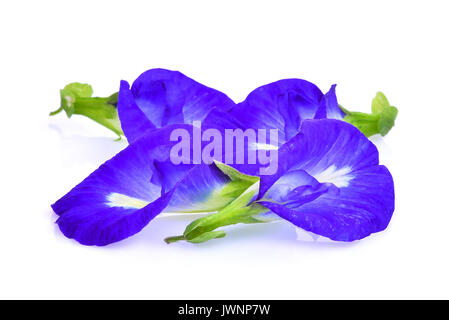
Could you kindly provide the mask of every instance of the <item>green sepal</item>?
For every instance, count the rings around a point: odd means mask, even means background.
[[[397,107],[390,106],[386,108],[380,113],[380,117],[378,125],[379,133],[383,136],[385,136],[391,129],[394,126],[396,117],[397,117],[398,111]]]
[[[93,92],[92,86],[88,84],[84,84],[75,82],[77,83],[71,83],[67,85],[62,89],[60,91],[61,106],[59,110],[64,110],[69,118],[75,113],[75,105],[77,98],[88,98],[92,96]],[[53,115],[57,113],[53,112],[50,114]]]
[[[173,209],[172,207],[170,212],[177,213],[207,213],[221,210],[238,197],[253,184],[259,180],[259,178],[241,173],[233,168],[215,160],[214,163],[223,173],[229,177],[229,181],[222,187],[212,191],[208,198],[203,202],[197,206],[193,206],[188,209],[183,208],[179,209]]]
[[[50,116],[55,115],[64,110],[69,118],[74,114],[84,115],[109,129],[118,135],[119,140],[123,134],[117,110],[118,93],[115,93],[107,97],[92,97],[93,91],[92,87],[88,84],[76,83],[72,83],[65,86],[60,92],[60,108],[50,113]]]
[[[250,203],[259,192],[259,177],[245,175],[230,167],[219,162],[216,162],[217,167],[230,177],[233,182],[237,182],[243,185],[246,183],[246,187],[243,191],[240,187],[233,190],[239,190],[240,194],[231,202],[226,206],[217,212],[200,218],[195,220],[186,227],[183,235],[171,237],[164,239],[168,243],[184,240],[193,243],[201,243],[212,239],[224,237],[225,233],[222,231],[213,231],[220,227],[241,223],[248,224],[265,222],[254,217],[268,209],[257,203]]]
[[[372,102],[372,113],[370,114],[359,112],[352,112],[340,106],[341,110],[346,114],[343,120],[355,126],[364,134],[369,137],[375,134],[380,134],[384,136],[389,132],[394,125],[398,112],[397,108],[390,105],[387,99],[383,93],[378,92]]]
[[[237,198],[249,188],[254,184],[259,182],[260,178],[256,176],[252,176],[244,174],[233,168],[232,167],[218,161],[214,161],[214,163],[223,173],[229,177],[231,181],[221,190],[217,196],[224,199],[231,199],[233,200]],[[219,199],[211,199],[211,201],[220,202]],[[216,210],[222,209],[221,207]]]
[[[219,161],[214,160],[214,164],[225,174],[233,181],[241,181],[249,183],[249,185],[251,185],[256,182],[260,181],[260,177],[256,176],[247,175],[242,173],[230,166],[223,163]]]
[[[390,106],[390,105],[385,95],[381,92],[377,92],[376,96],[373,98],[372,103],[372,113],[375,114],[380,114],[386,107]]]
[[[226,236],[226,234],[224,231],[218,230],[220,231],[213,231],[204,233],[197,237],[193,239],[189,240],[189,242],[194,243],[201,243],[214,239],[222,238]]]
[[[216,231],[206,232],[197,237],[193,239],[188,240],[183,236],[179,236],[169,237],[163,240],[168,244],[173,243],[179,241],[187,241],[191,243],[202,243],[211,240],[225,237],[226,233],[224,231],[218,230],[220,231]]]

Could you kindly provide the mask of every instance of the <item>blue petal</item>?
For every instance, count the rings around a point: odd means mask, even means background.
[[[216,167],[215,164],[209,165],[201,164],[194,167],[184,177],[178,181],[168,206],[165,211],[168,212],[212,212],[220,209],[232,201],[232,198],[227,198],[222,195],[220,197],[220,191],[224,189],[232,180]]]
[[[246,128],[251,128],[258,129],[262,128],[279,130],[279,140],[280,145],[297,134],[302,121],[306,119],[312,119],[316,118],[317,112],[321,112],[321,118],[330,116],[334,117],[335,109],[338,105],[336,100],[334,87],[332,87],[328,94],[324,95],[317,86],[307,81],[298,79],[285,79],[259,87],[249,94],[245,101],[238,104],[230,111],[233,116],[245,123]]]
[[[84,245],[104,245],[124,239],[138,232],[166,207],[173,192],[162,193],[163,188],[159,174],[154,164],[168,160],[171,146],[176,142],[169,141],[169,136],[173,129],[173,125],[162,129],[153,130],[136,142],[105,163],[62,198],[52,205],[53,210],[60,216],[57,222],[61,230],[67,237],[75,239]],[[189,126],[184,126],[187,130]]]
[[[202,130],[211,129],[216,129],[220,131],[224,135],[225,129],[232,129],[232,130],[245,128],[245,123],[239,119],[232,115],[232,113],[226,111],[220,108],[213,108],[205,117],[202,123]]]
[[[333,192],[338,192],[333,184],[325,183],[321,183],[313,177],[303,170],[290,170],[279,178],[269,189],[265,194],[264,197],[265,198],[293,206],[298,206],[313,200],[326,192],[330,192],[331,188]]]
[[[191,155],[188,164],[172,164],[169,152],[178,141],[170,141],[170,136],[174,129],[185,129],[192,138],[193,127],[189,125],[170,125],[163,128],[150,130],[141,138],[101,166],[67,194],[51,206],[56,214],[60,216],[57,222],[64,235],[86,245],[96,245],[101,246],[122,240],[140,231],[156,216],[162,212],[210,212],[221,209],[234,199],[231,191],[238,191],[239,185],[214,165],[201,164],[193,165]]]
[[[156,128],[155,126],[146,116],[143,112],[137,105],[135,101],[134,97],[129,87],[129,83],[125,81],[121,81],[117,107],[120,119],[121,127],[127,138],[130,143],[135,141],[139,137],[148,130]]]
[[[394,210],[394,186],[392,178],[387,168],[378,164],[378,153],[376,147],[356,128],[342,121],[325,119],[321,120],[308,120],[303,122],[300,133],[280,148],[279,155],[280,162],[277,174],[272,176],[261,176],[260,202],[281,217],[306,230],[339,241],[351,241],[364,238],[372,233],[384,230],[388,225]]]
[[[143,133],[142,129],[147,129],[150,127],[162,127],[169,124],[178,124],[182,123],[191,124],[195,121],[202,121],[209,111],[216,107],[228,110],[234,105],[234,102],[224,94],[218,91],[203,85],[191,79],[179,72],[162,69],[151,69],[140,75],[133,84],[131,90],[131,96],[124,85],[122,86],[119,93],[118,110],[123,130],[127,139],[131,142],[135,141]],[[125,95],[125,98],[121,99],[121,95]]]
[[[334,84],[327,93],[323,96],[321,100],[320,105],[314,118],[317,119],[327,118],[328,119],[335,119],[342,120],[345,115],[343,111],[339,107],[335,91],[336,85]]]

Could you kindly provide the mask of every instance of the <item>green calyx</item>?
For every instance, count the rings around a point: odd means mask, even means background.
[[[82,115],[87,117],[102,125],[117,134],[120,139],[123,134],[123,132],[121,128],[117,110],[118,94],[117,92],[107,97],[92,97],[93,91],[92,87],[88,84],[76,83],[72,83],[65,86],[60,92],[61,104],[59,109],[50,113],[50,116],[54,116],[64,110],[69,118],[74,114]]]
[[[239,195],[234,195],[235,199],[226,206],[217,212],[200,218],[195,220],[187,226],[183,234],[179,236],[169,237],[165,239],[165,243],[171,243],[179,241],[187,241],[191,243],[200,243],[226,236],[225,232],[220,230],[214,231],[220,227],[241,223],[249,224],[254,223],[261,223],[266,221],[258,220],[255,216],[268,210],[260,204],[251,202],[259,192],[259,177],[245,175],[230,167],[221,163],[215,162],[218,168],[231,178],[232,183],[238,183],[247,187],[237,189],[241,191]]]
[[[355,126],[364,134],[369,137],[375,134],[380,134],[384,136],[389,132],[394,125],[399,110],[395,107],[390,105],[387,99],[383,93],[378,92],[372,102],[372,113],[370,114],[359,112],[352,112],[340,106],[341,110],[346,114],[343,120]]]

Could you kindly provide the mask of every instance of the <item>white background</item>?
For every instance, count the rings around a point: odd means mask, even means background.
[[[234,298],[287,298],[449,298],[449,277],[448,142],[449,6],[447,1],[158,1],[5,1],[0,4],[0,100],[2,141],[0,155],[0,298]],[[375,92],[381,89],[399,110],[396,126],[385,139],[375,138],[381,153],[381,162],[388,166],[395,180],[396,210],[387,230],[355,243],[312,242],[305,236],[297,241],[295,230],[286,223],[232,227],[226,238],[199,245],[180,243],[168,246],[161,240],[167,236],[180,234],[191,218],[161,218],[151,222],[143,232],[125,241],[102,248],[86,247],[63,237],[54,223],[57,218],[49,206],[102,163],[126,146],[126,142],[113,142],[114,135],[87,119],[75,116],[69,121],[63,113],[51,119],[47,114],[59,106],[59,89],[71,81],[90,82],[99,97],[117,91],[121,79],[132,81],[142,72],[154,66],[177,70],[240,101],[257,86],[283,78],[298,77],[314,82],[324,91],[336,82],[339,102],[351,110],[368,111]]]

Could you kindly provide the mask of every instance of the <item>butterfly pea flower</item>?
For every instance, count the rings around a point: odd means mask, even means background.
[[[279,149],[279,166],[275,175],[260,175],[258,196],[256,200],[250,202],[246,199],[239,198],[217,213],[194,221],[187,227],[183,235],[166,238],[167,243],[201,236],[201,232],[216,232],[217,227],[238,223],[239,218],[248,216],[260,222],[265,220],[267,216],[274,214],[307,231],[338,241],[352,241],[362,239],[373,233],[384,230],[388,225],[394,210],[394,183],[391,175],[385,166],[379,165],[378,148],[353,126],[340,120],[322,119],[320,120],[304,120],[299,132]],[[257,168],[249,165],[246,169],[248,174],[256,174]]]
[[[231,109],[230,113],[236,118],[242,121],[250,128],[258,128],[277,129],[279,133],[279,144],[282,144],[297,134],[302,121],[308,119],[319,119],[323,118],[338,119],[343,119],[344,115],[343,111],[339,108],[335,92],[335,85],[333,85],[327,93],[323,94],[317,86],[307,81],[299,79],[285,79],[259,87],[251,92],[245,100]]]
[[[169,124],[191,124],[195,121],[202,121],[211,109],[217,108],[228,110],[236,104],[223,93],[199,83],[179,72],[162,69],[151,69],[141,74],[134,82],[131,89],[126,81],[121,81],[119,94],[118,111],[123,130],[129,142],[133,142],[147,130],[162,127]]]
[[[107,97],[92,97],[93,91],[90,84],[72,83],[60,90],[61,104],[59,109],[49,114],[53,116],[64,110],[69,118],[74,114],[83,115],[110,129],[120,137],[125,135],[130,143],[134,142],[148,130],[165,126],[171,124],[191,124],[195,121],[202,121],[212,108],[220,108],[228,111],[235,103],[223,93],[199,83],[179,72],[159,68],[149,70],[141,74],[134,82],[131,89],[127,81],[121,81],[119,91]]]
[[[188,125],[171,125],[152,130],[105,163],[64,196],[52,205],[54,212],[59,216],[57,223],[65,237],[76,239],[80,244],[102,246],[125,239],[139,232],[153,219],[162,212],[211,212],[219,210],[230,203],[253,184],[253,178],[239,173],[235,174],[232,169],[220,170],[216,165],[196,164],[183,164],[175,165],[170,162],[170,150],[176,142],[170,140],[170,134],[176,129],[183,129],[192,132],[192,127]],[[191,242],[200,242],[222,235],[218,232],[205,235]]]
[[[394,186],[392,177],[387,168],[379,164],[378,149],[360,131],[345,122],[334,120],[304,121],[299,133],[279,149],[279,158],[285,160],[279,163],[279,169],[275,175],[261,177],[259,203],[286,220],[307,231],[338,241],[351,241],[361,239],[373,233],[384,230],[388,225],[394,210]]]
[[[372,102],[372,113],[355,112],[347,110],[337,103],[336,91],[336,84],[332,85],[327,93],[323,94],[317,86],[307,81],[299,79],[284,79],[260,87],[251,92],[244,101],[236,105],[230,110],[230,114],[244,123],[246,128],[259,128],[276,129],[280,132],[278,144],[282,144],[297,134],[303,120],[312,119],[333,119],[342,120],[355,126],[368,137],[377,134],[386,135],[394,126],[398,111],[396,107],[390,105],[386,97],[382,92],[378,92]]]

